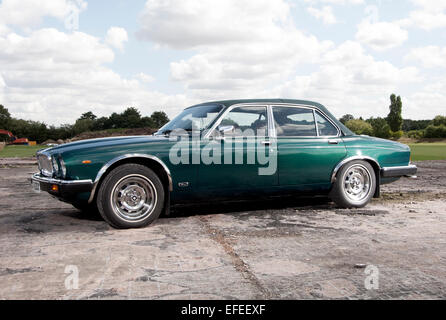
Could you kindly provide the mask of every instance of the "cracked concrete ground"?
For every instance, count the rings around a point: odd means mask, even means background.
[[[364,209],[352,210],[340,210],[323,198],[290,198],[220,204],[213,203],[176,208],[171,217],[160,219],[149,228],[133,230],[114,230],[98,218],[85,215],[68,205],[53,199],[46,194],[34,194],[26,180],[36,167],[0,168],[0,299],[442,299],[446,298],[446,161],[420,162],[418,180],[403,179],[394,184],[383,187],[383,196]],[[367,266],[375,266],[379,272],[377,280],[378,289],[367,290],[365,284],[370,279],[365,272]],[[75,282],[70,282],[76,270],[79,274],[78,289],[66,289]]]

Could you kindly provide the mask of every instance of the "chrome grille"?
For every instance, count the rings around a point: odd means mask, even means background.
[[[52,177],[54,172],[52,163],[51,159],[52,158],[47,155],[43,154],[38,154],[37,157],[39,167],[41,174],[48,177]]]

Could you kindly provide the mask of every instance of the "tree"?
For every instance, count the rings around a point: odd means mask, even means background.
[[[0,104],[0,129],[7,129],[10,121],[11,120],[11,116],[7,108]]]
[[[433,121],[429,120],[418,120],[404,119],[403,122],[402,130],[405,132],[407,132],[415,130],[422,130],[426,129],[429,124]]]
[[[436,116],[433,120],[432,123],[434,126],[438,126],[445,125],[446,127],[446,117],[444,116],[438,115],[440,116]]]
[[[95,124],[94,120],[88,119],[78,119],[74,125],[73,127],[73,131],[75,135],[85,132],[94,130],[95,126]]]
[[[340,122],[344,124],[345,125],[348,121],[353,120],[354,120],[354,119],[353,115],[349,114],[348,114],[344,115],[344,116],[340,118]]]
[[[121,115],[121,122],[122,120],[121,127],[124,128],[137,128],[141,126],[141,115],[139,111],[135,108],[133,107],[128,107]]]
[[[391,132],[390,127],[386,120],[383,118],[377,117],[379,118],[371,118],[366,121],[370,123],[373,129],[373,135],[376,137],[387,139],[391,137]]]
[[[93,121],[97,119],[97,116],[95,115],[90,111],[89,112],[83,113],[79,119],[77,120],[87,120],[85,119],[93,120]]]
[[[95,125],[95,130],[104,130],[112,128],[112,126],[109,118],[107,117],[102,117],[97,119],[96,118]]]
[[[356,134],[361,135],[373,135],[373,129],[371,125],[365,121],[358,119],[355,119],[347,121],[345,125],[352,131]]]
[[[145,128],[156,128],[156,125],[151,117],[142,117],[141,120],[141,126]]]
[[[155,111],[157,112],[153,112],[151,116],[152,119],[156,129],[158,129],[160,128],[170,121],[166,113],[162,111]]]
[[[402,114],[402,101],[400,96],[396,97],[397,96],[393,93],[390,97],[391,103],[390,108],[389,106],[390,112],[386,119],[391,131],[396,132],[401,130],[402,128],[403,121]]]

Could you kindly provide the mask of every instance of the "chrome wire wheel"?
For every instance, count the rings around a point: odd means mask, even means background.
[[[156,206],[157,200],[157,193],[154,184],[146,176],[133,174],[132,175],[128,175],[120,179],[114,186],[112,190],[110,199],[112,208],[116,215],[122,219],[129,222],[138,222],[145,219],[152,214]]]
[[[369,197],[371,191],[373,187],[373,181],[370,173],[368,169],[364,166],[360,164],[355,164],[348,168],[345,172],[343,176],[343,181],[342,185],[345,196],[351,201],[355,203],[360,203]]]

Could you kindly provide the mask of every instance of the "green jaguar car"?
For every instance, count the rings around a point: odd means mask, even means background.
[[[298,100],[266,99],[209,102],[193,106],[186,109],[152,136],[115,137],[74,142],[39,151],[37,157],[40,171],[32,176],[31,182],[35,191],[47,191],[53,196],[83,211],[99,211],[104,220],[116,228],[134,228],[147,226],[164,213],[168,214],[171,204],[189,202],[231,199],[252,195],[258,197],[273,195],[309,193],[326,194],[341,208],[358,208],[366,206],[373,197],[380,197],[380,185],[393,182],[404,176],[414,176],[418,168],[410,163],[410,147],[399,143],[367,136],[355,135],[341,123],[322,105],[314,102]]]

